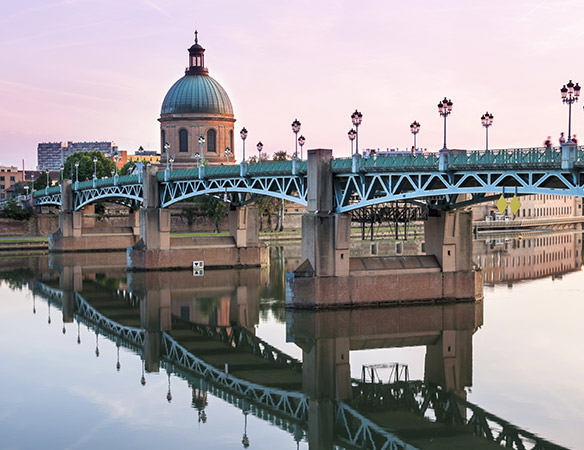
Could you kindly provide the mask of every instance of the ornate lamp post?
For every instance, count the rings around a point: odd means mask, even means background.
[[[261,141],[259,143],[258,141],[257,147],[256,145],[259,155],[259,161],[257,162],[261,162],[261,153],[263,149],[263,145]]]
[[[174,155],[171,155],[170,160],[169,158],[170,166],[170,171],[172,171],[174,160]]]
[[[244,126],[240,132],[240,136],[242,140],[243,148],[243,158],[242,162],[245,162],[245,141],[247,137],[248,133],[248,132]]]
[[[169,168],[169,154],[170,144],[167,142],[165,142],[164,145],[164,150],[166,154],[167,164],[167,171]]]
[[[227,161],[228,165],[229,163],[229,158],[231,154],[231,150],[230,147],[226,147],[225,150],[225,154]]]
[[[358,128],[362,122],[362,113],[360,112],[356,109],[354,113],[351,116],[352,122],[355,127],[355,153],[358,154]]]
[[[491,125],[492,127],[494,116],[487,111],[484,115],[481,116],[481,122],[483,127],[485,127],[486,135],[486,151],[488,151],[488,130]]]
[[[569,82],[561,88],[561,96],[563,103],[568,104],[569,108],[568,134],[568,143],[572,143],[571,124],[571,105],[576,102],[577,102],[579,97],[581,88],[578,83],[574,84],[570,79]]]
[[[200,153],[198,152],[197,152],[194,154],[196,162],[196,167],[199,168]]]
[[[203,146],[205,142],[205,139],[203,135],[200,135],[198,140],[200,147],[200,153],[201,161],[204,162],[204,157]],[[197,167],[199,166],[198,161],[197,159]]]
[[[79,161],[75,161],[76,180],[75,183],[75,189],[77,189],[78,185],[78,175]]]
[[[298,138],[298,134],[301,128],[301,123],[296,119],[291,123],[292,130],[295,134],[295,150],[294,159],[297,159]]]
[[[443,100],[438,103],[438,107],[440,116],[444,117],[444,142],[442,151],[443,150],[447,150],[446,141],[446,120],[447,116],[451,113],[453,105],[453,102],[445,97]]]
[[[97,167],[97,157],[95,156],[93,157],[94,169],[93,178],[96,179],[97,177],[96,173]]]
[[[48,189],[50,183],[49,170],[48,168],[45,169],[46,175],[46,188]]]
[[[303,147],[305,143],[305,137],[301,135],[298,139],[298,144],[300,145],[301,149],[301,161],[303,158]]]
[[[348,137],[351,143],[351,157],[353,154],[353,141],[354,141],[356,137],[356,133],[355,129],[351,129],[348,133]]]
[[[410,130],[413,135],[414,139],[414,150],[417,150],[416,137],[420,129],[420,124],[416,121],[415,121],[410,124]]]
[[[62,164],[60,167],[60,182],[62,186],[63,180],[63,175],[64,167]]]

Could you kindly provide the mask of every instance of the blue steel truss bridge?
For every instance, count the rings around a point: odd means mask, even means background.
[[[365,159],[358,155],[351,158],[337,158],[330,161],[334,200],[334,212],[343,213],[373,205],[398,201],[424,204],[436,209],[449,209],[485,201],[500,195],[513,195],[546,194],[584,197],[584,148],[566,144],[562,148],[530,148],[481,151],[453,150],[423,153],[395,152]],[[159,205],[164,208],[181,201],[203,195],[212,196],[235,205],[243,205],[260,196],[269,196],[307,206],[307,193],[311,175],[306,161],[295,160],[291,161],[264,161],[239,165],[205,166],[187,170],[162,170],[157,175]],[[73,182],[73,209],[78,210],[91,203],[105,201],[123,204],[135,209],[144,201],[143,174]],[[36,206],[51,205],[62,207],[62,187],[56,186],[34,192]]]

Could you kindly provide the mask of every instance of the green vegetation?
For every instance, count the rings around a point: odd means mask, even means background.
[[[18,220],[27,220],[32,216],[32,211],[28,209],[24,209],[19,206],[16,199],[10,199],[7,203],[0,211],[0,217]]]
[[[65,162],[64,166],[63,175],[64,179],[69,179],[76,180],[76,170],[75,163],[79,162],[78,170],[78,181],[92,180],[95,166],[96,170],[97,178],[107,177],[111,177],[111,173],[115,168],[114,162],[110,160],[102,153],[98,151],[89,151],[87,152],[77,152],[69,156]],[[94,156],[97,160],[94,166],[93,160]]]

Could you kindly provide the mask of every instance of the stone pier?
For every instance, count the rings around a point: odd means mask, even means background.
[[[75,211],[73,207],[73,193],[71,180],[64,180],[61,187],[62,199],[62,206],[59,216],[59,228],[56,233],[49,235],[49,252],[74,252],[97,251],[121,251],[127,247],[133,245],[137,239],[137,214],[131,211],[129,216],[130,222],[127,227],[120,228],[102,229],[93,228],[90,220],[84,221],[83,211]]]
[[[144,202],[139,212],[140,240],[127,250],[127,269],[133,271],[191,269],[194,261],[201,261],[205,268],[234,268],[257,267],[268,263],[268,255],[267,248],[259,242],[257,222],[258,218],[257,207],[241,207],[232,209],[229,214],[230,236],[204,237],[170,237],[170,211],[161,208],[155,167],[149,167],[143,179]]]
[[[350,238],[350,215],[333,213],[333,200],[331,162],[332,151],[324,149],[308,150],[308,207],[302,221],[302,264],[292,273],[287,275],[287,306],[299,308],[323,308],[394,304],[428,303],[462,301],[472,301],[482,296],[482,279],[479,272],[474,269],[472,261],[472,225],[470,211],[435,212],[425,224],[426,254],[417,256],[349,258]]]

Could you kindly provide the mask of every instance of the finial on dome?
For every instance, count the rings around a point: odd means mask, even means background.
[[[195,44],[198,44],[198,30],[195,30]]]

